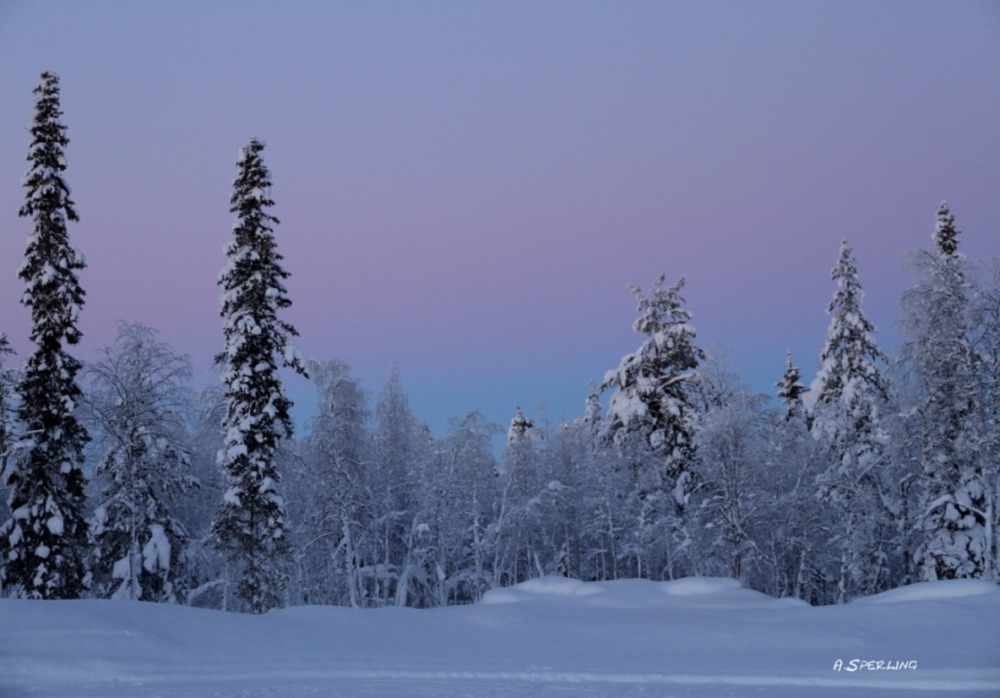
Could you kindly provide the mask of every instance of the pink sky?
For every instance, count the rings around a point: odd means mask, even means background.
[[[396,362],[416,411],[438,431],[472,408],[505,425],[519,403],[535,416],[544,401],[553,420],[580,415],[589,386],[638,345],[629,283],[648,287],[660,272],[687,279],[687,298],[703,347],[728,351],[733,368],[760,391],[781,377],[788,348],[810,381],[828,325],[829,273],[844,235],[854,246],[868,303],[885,349],[894,348],[899,293],[910,283],[902,254],[929,244],[938,203],[948,198],[972,260],[1000,254],[1000,7],[994,2],[189,2],[147,3],[8,0],[0,3],[0,327],[25,357],[29,317],[16,276],[31,223],[19,217],[34,85],[45,68],[59,72],[69,138],[67,178],[82,219],[69,233],[86,258],[83,361],[113,340],[118,319],[143,321],[194,361],[203,382],[212,379],[210,358],[222,345],[216,282],[231,224],[228,203],[238,149],[254,135],[265,141],[293,307],[286,316],[301,332],[300,348],[308,358],[347,360],[373,395]],[[305,411],[314,401],[309,384],[293,378],[287,388]]]

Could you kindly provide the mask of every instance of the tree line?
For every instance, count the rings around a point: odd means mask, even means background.
[[[255,612],[292,604],[425,607],[477,602],[487,590],[552,573],[590,580],[723,575],[770,594],[804,599],[813,604],[839,603],[921,579],[997,578],[1000,429],[1000,262],[974,265],[960,251],[960,233],[946,203],[938,210],[931,248],[911,254],[914,283],[902,296],[901,347],[894,358],[881,351],[863,307],[864,296],[851,246],[844,240],[831,275],[830,323],[816,378],[807,389],[790,355],[774,399],[750,389],[719,359],[700,347],[682,286],[661,276],[646,290],[634,286],[640,344],[588,394],[582,418],[557,424],[532,420],[517,406],[499,459],[491,444],[501,428],[472,411],[437,436],[410,409],[402,379],[394,369],[377,395],[370,397],[342,360],[305,361],[292,346],[297,330],[279,316],[290,304],[275,237],[269,174],[256,138],[241,150],[230,205],[236,219],[220,284],[223,348],[216,358],[221,384],[196,392],[189,362],[143,323],[120,323],[117,340],[88,365],[71,356],[85,295],[77,277],[85,262],[69,241],[67,225],[78,218],[62,173],[66,167],[57,75],[45,72],[37,89],[23,215],[34,223],[19,276],[26,286],[21,302],[31,310],[33,353],[15,369],[6,335],[0,335],[0,451],[9,512],[0,528],[0,595],[44,599],[88,596],[178,603]],[[284,366],[310,378],[317,390],[317,414],[304,435],[295,435],[278,370]]]

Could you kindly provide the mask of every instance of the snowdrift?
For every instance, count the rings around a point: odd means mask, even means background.
[[[696,578],[660,583],[638,580],[588,583],[550,576],[488,593],[480,605],[427,610],[302,607],[281,610],[259,617],[164,605],[114,601],[36,602],[0,599],[0,693],[1,697],[58,696],[350,696],[739,696],[1000,695],[1000,588],[987,582],[961,581],[918,584],[843,606],[818,608],[745,590],[732,580]]]

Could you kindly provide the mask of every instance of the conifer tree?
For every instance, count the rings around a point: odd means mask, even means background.
[[[920,423],[922,504],[924,540],[916,555],[924,580],[989,577],[991,573],[988,496],[982,461],[983,429],[975,356],[969,336],[971,280],[965,257],[958,249],[959,233],[947,203],[942,203],[937,215],[934,252],[919,254],[916,260],[920,281],[904,295],[904,326],[909,336],[906,347],[922,400],[915,414]]]
[[[255,138],[240,152],[230,209],[236,216],[233,239],[227,247],[228,263],[219,277],[225,348],[215,359],[221,367],[227,407],[224,423],[224,444],[218,459],[228,476],[227,488],[213,522],[213,537],[240,580],[236,593],[253,613],[262,613],[280,604],[280,594],[287,579],[286,569],[289,546],[285,524],[285,505],[278,489],[280,478],[275,459],[280,437],[291,437],[290,401],[285,395],[278,373],[279,363],[305,376],[304,364],[289,339],[298,334],[292,325],[278,318],[278,312],[292,305],[283,282],[289,275],[280,264],[282,257],[277,251],[273,227],[280,221],[266,210],[272,206],[269,173],[260,156],[265,145]]]
[[[879,366],[887,360],[874,338],[875,328],[861,308],[864,296],[852,250],[845,239],[841,244],[838,262],[830,275],[837,288],[828,308],[831,319],[827,340],[822,351],[816,401],[813,410],[813,433],[828,457],[826,472],[820,476],[820,494],[836,511],[840,529],[833,534],[839,551],[838,601],[843,602],[850,596],[878,591],[885,586],[887,570],[886,553],[880,542],[888,520],[881,500],[882,484],[880,480],[885,437],[881,423],[883,408],[888,395],[887,382]]]
[[[810,434],[809,418],[802,396],[808,391],[799,381],[799,369],[793,364],[789,353],[787,367],[783,379],[777,383],[779,394],[785,404],[784,414],[777,415],[769,432],[769,465],[763,478],[765,521],[755,545],[765,553],[773,575],[768,583],[757,588],[776,596],[793,596],[815,603],[827,601],[822,592],[824,574],[815,568],[821,558],[828,537],[823,528],[825,511],[816,505],[815,481],[822,463],[818,457],[822,450]]]
[[[694,488],[696,387],[699,365],[707,356],[694,342],[696,332],[690,323],[691,316],[680,294],[684,279],[667,288],[662,273],[648,294],[637,287],[629,287],[637,299],[638,316],[632,328],[647,337],[637,350],[622,359],[618,368],[607,373],[601,386],[602,390],[614,389],[605,420],[605,435],[618,446],[620,457],[631,481],[623,496],[628,500],[626,508],[632,518],[629,541],[622,551],[633,559],[632,568],[627,573],[640,577],[671,578],[686,571],[682,559],[691,549],[688,506]]]
[[[818,378],[817,405],[831,405],[844,400],[859,400],[863,398],[854,392],[858,386],[866,386],[877,395],[885,396],[888,388],[878,365],[888,360],[874,339],[876,329],[861,308],[864,298],[853,253],[847,241],[842,240],[838,261],[830,275],[837,287],[827,310],[832,317],[827,338],[821,354],[822,365]],[[868,404],[863,409],[872,409]]]
[[[685,279],[670,287],[664,287],[665,275],[661,275],[647,296],[639,287],[629,287],[637,299],[637,310],[640,314],[632,328],[648,337],[637,351],[624,357],[616,370],[608,372],[601,387],[602,391],[614,389],[607,414],[608,432],[618,442],[622,442],[631,434],[638,434],[663,464],[654,480],[673,488],[677,507],[685,506],[694,449],[692,418],[694,411],[692,388],[699,364],[705,359],[704,351],[694,344],[695,332],[690,323],[691,313],[683,307],[684,301],[680,294]]]
[[[6,357],[15,353],[10,345],[6,334],[0,332],[0,473],[4,472],[12,430],[12,403],[13,391],[16,384],[16,372],[12,369],[5,367]]]
[[[781,380],[774,385],[778,390],[777,395],[786,406],[786,420],[791,420],[804,413],[803,395],[809,390],[800,382],[800,370],[792,361],[790,350],[787,354],[787,361],[786,370]]]
[[[41,599],[76,598],[88,584],[84,563],[88,543],[87,526],[83,513],[85,480],[81,465],[88,434],[73,413],[82,395],[75,378],[82,364],[65,351],[65,345],[76,345],[82,336],[75,325],[85,297],[76,273],[85,267],[84,259],[70,244],[66,223],[79,220],[62,173],[66,168],[63,149],[68,143],[61,117],[58,75],[45,71],[35,91],[35,113],[28,159],[32,165],[23,180],[28,195],[18,215],[32,218],[34,228],[28,239],[25,260],[18,273],[27,286],[21,302],[32,310],[31,340],[36,347],[26,363],[18,387],[20,401],[17,412],[21,430],[5,469],[4,481],[11,489],[9,500],[12,516],[0,529],[0,561],[3,587],[10,595]]]

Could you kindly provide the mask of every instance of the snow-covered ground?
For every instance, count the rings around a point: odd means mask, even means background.
[[[0,600],[0,697],[31,696],[189,696],[197,698],[241,696],[474,696],[483,698],[525,696],[1000,696],[1000,588],[987,582],[959,581],[918,584],[843,606],[815,608],[742,589],[732,580],[695,578],[663,583],[634,580],[587,584],[554,576],[491,592],[481,605],[427,610],[398,609],[360,610],[331,607],[295,607],[256,617],[166,605],[110,601],[33,602]]]

